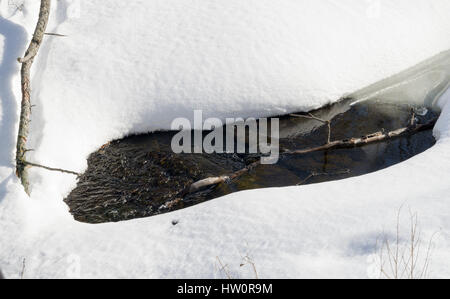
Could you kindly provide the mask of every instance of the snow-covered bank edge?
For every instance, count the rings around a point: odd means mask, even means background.
[[[234,194],[188,209],[165,215],[115,224],[89,225],[74,222],[60,198],[74,183],[73,178],[37,171],[34,180],[36,184],[32,200],[26,198],[14,175],[10,162],[3,156],[0,171],[0,266],[7,277],[17,276],[21,271],[23,259],[27,259],[25,277],[180,277],[217,277],[222,274],[217,270],[216,255],[242,277],[252,277],[251,270],[238,268],[242,254],[250,254],[257,265],[260,277],[367,277],[376,238],[384,231],[391,233],[394,228],[397,209],[404,203],[419,212],[424,236],[441,231],[433,256],[432,276],[450,277],[448,201],[449,187],[446,179],[450,169],[450,108],[448,93],[439,101],[443,111],[435,132],[439,142],[432,149],[404,163],[376,173],[343,181],[311,186],[249,191]],[[85,61],[73,55],[81,48],[68,40],[46,45],[40,56],[34,78],[37,87],[34,96],[38,101],[33,144],[38,151],[35,155],[35,159],[67,168],[82,168],[85,161],[83,156],[113,136],[154,129],[138,110],[112,111],[108,118],[105,112],[95,129],[95,113],[88,111],[86,115],[65,114],[52,119],[52,114],[74,103],[65,103],[67,98],[79,101],[79,105],[87,104],[91,110],[103,102],[87,103],[98,95],[85,81],[68,78],[80,84],[73,86],[70,82],[56,79],[66,72],[78,76],[91,68],[90,60]],[[348,83],[335,73],[326,77],[345,82],[338,88],[318,93],[317,98],[325,94],[328,98],[319,104],[307,102],[304,107],[319,106],[340,96],[340,91],[359,82]],[[86,32],[91,23],[82,27],[82,21],[75,19],[75,25],[65,24],[60,28],[68,31],[76,44],[82,40],[73,28],[81,28],[84,37],[95,42],[96,34]],[[239,101],[233,109],[245,108],[247,114],[254,113],[270,114],[266,104],[258,102],[255,109]],[[387,65],[390,76],[409,60],[420,59],[415,52],[394,67]],[[165,112],[179,104],[182,108],[175,113],[190,113],[181,101],[163,105]],[[299,109],[299,105],[279,100],[276,109]],[[113,132],[103,130],[117,118],[125,123],[117,126]],[[64,150],[53,148],[55,139],[67,142]],[[75,121],[88,116],[87,125],[78,127]],[[434,47],[427,54],[436,54],[441,50],[434,39]],[[83,136],[92,126],[92,138],[84,141]],[[113,97],[120,109],[128,103]],[[63,52],[67,55],[67,65],[60,63]],[[86,17],[93,19],[104,11],[97,11]],[[176,227],[170,224],[175,218],[180,222]],[[68,118],[68,126],[57,127]],[[378,77],[381,73],[373,71],[370,77]],[[157,110],[150,104],[147,113]],[[409,7],[409,1],[408,7],[399,5],[398,12]],[[116,2],[107,9],[114,11]],[[225,106],[221,106],[221,113],[226,113]],[[98,35],[104,32],[100,26]],[[216,108],[221,103],[213,103]],[[105,22],[108,16],[102,15]]]
[[[406,229],[408,225],[408,209],[418,212],[424,241],[438,231],[432,256],[431,277],[449,277],[448,249],[450,245],[448,212],[449,186],[445,183],[450,163],[450,91],[439,102],[443,110],[435,130],[438,141],[430,150],[403,163],[379,172],[343,181],[310,186],[256,190],[238,193],[191,208],[166,215],[114,224],[92,225],[77,223],[70,219],[48,219],[47,207],[33,204],[17,195],[23,193],[16,179],[12,176],[7,184],[9,194],[1,204],[17,223],[9,223],[9,229],[16,231],[18,227],[26,228],[20,238],[14,238],[14,243],[7,246],[8,262],[2,266],[10,277],[20,273],[22,259],[27,258],[26,277],[106,277],[163,277],[200,278],[223,277],[223,273],[218,271],[217,256],[228,265],[234,277],[253,277],[251,268],[239,268],[243,256],[249,254],[255,262],[260,277],[339,277],[364,278],[373,273],[376,240],[384,233],[391,237],[395,232],[397,209],[403,205],[407,207],[400,222]],[[29,210],[30,224],[22,224],[23,210]],[[171,224],[173,220],[180,222],[176,227]],[[10,211],[21,211],[15,215]]]

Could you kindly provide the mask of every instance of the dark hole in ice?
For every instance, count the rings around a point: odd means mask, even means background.
[[[261,165],[232,182],[227,182],[191,195],[181,196],[182,192],[194,182],[210,177],[226,175],[238,170],[258,159],[258,155],[240,154],[175,154],[170,150],[171,139],[175,132],[161,132],[129,137],[109,143],[89,157],[87,171],[80,177],[78,185],[65,200],[76,220],[91,223],[113,222],[151,216],[187,207],[237,191],[259,188],[291,186],[300,183],[304,185],[342,179],[376,171],[406,160],[424,151],[435,144],[431,129],[416,134],[360,147],[322,151],[300,156],[282,156],[276,165]],[[436,117],[437,113],[418,107],[412,107],[407,105],[382,103],[375,100],[349,105],[352,100],[348,99],[313,112],[314,115],[324,119],[332,119],[332,140],[363,136],[383,129],[388,131],[407,126],[411,116],[411,108],[416,108],[418,122],[425,122]],[[284,116],[280,118],[280,149],[304,148],[322,145],[327,141],[327,126],[312,120]]]

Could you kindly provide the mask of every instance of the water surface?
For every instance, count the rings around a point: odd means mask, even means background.
[[[80,178],[77,186],[65,200],[75,218],[80,221],[92,223],[111,222],[151,216],[190,206],[235,192],[249,189],[311,184],[348,178],[376,171],[406,160],[430,148],[435,142],[431,130],[412,135],[360,147],[322,151],[303,155],[281,155],[279,162],[274,165],[260,165],[237,179],[223,183],[194,194],[185,194],[185,190],[193,183],[206,178],[230,174],[259,159],[259,155],[251,154],[174,154],[170,149],[171,140],[175,132],[160,132],[129,137],[112,142],[91,155],[88,160],[88,169]],[[331,120],[332,140],[337,140],[362,136],[382,130],[388,131],[407,126],[411,118],[411,109],[415,109],[418,121],[423,123],[437,116],[436,112],[429,111],[420,106],[411,104],[397,104],[375,100],[358,102],[348,99],[313,112],[315,116],[327,120]],[[282,116],[280,120],[280,151],[306,148],[323,145],[327,141],[328,127],[322,123],[314,120],[287,116]]]

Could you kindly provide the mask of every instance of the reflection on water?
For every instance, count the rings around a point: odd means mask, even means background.
[[[437,104],[439,98],[450,86],[450,49],[413,67],[399,74],[378,82],[351,95],[351,97],[357,99],[358,102],[374,99],[382,99],[386,103],[406,104],[427,107],[436,111],[440,110]]]

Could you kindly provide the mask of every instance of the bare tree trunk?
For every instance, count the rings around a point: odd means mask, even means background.
[[[29,132],[29,124],[31,120],[31,104],[30,97],[31,91],[30,72],[34,59],[37,54],[44,37],[49,17],[51,0],[41,0],[39,18],[31,41],[24,58],[18,58],[19,63],[22,63],[21,74],[21,88],[22,92],[21,111],[16,153],[16,175],[20,178],[25,190],[28,195],[29,193],[29,184],[27,171],[26,154],[27,153],[26,144]]]

